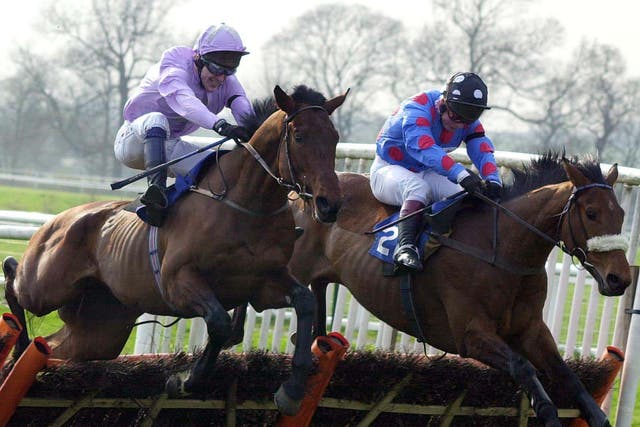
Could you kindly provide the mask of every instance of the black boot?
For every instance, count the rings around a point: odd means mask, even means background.
[[[166,194],[166,188],[167,170],[163,169],[148,176],[148,182],[149,186],[145,192],[140,198],[140,202],[146,206],[147,222],[151,225],[159,227],[163,224],[166,214],[166,209],[168,205],[168,200]],[[145,138],[144,145],[145,169],[148,170],[165,162],[165,152],[166,132],[161,128],[155,127],[148,130]]]
[[[418,249],[416,245],[416,238],[421,229],[423,223],[421,214],[417,214],[398,223],[398,244],[394,252],[394,261],[398,270],[403,271],[421,271],[423,268]],[[409,200],[404,202],[400,212],[400,217],[406,216],[424,207],[423,203],[413,200]]]

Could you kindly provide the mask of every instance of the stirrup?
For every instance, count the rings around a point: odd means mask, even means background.
[[[164,188],[156,184],[151,184],[140,198],[140,202],[149,208],[153,208],[158,210],[162,210],[168,208],[168,201],[165,190]]]
[[[416,246],[411,244],[406,244],[401,246],[397,247],[394,253],[394,261],[399,270],[410,271],[421,271],[423,268],[422,262],[421,262],[418,250]]]

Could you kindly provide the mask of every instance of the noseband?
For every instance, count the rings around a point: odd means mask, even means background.
[[[578,246],[570,216],[572,206],[578,205],[578,196],[585,190],[592,188],[602,188],[613,191],[613,187],[607,184],[599,183],[593,183],[578,187],[575,187],[564,208],[560,215],[556,235],[560,236],[560,229],[564,216],[568,225],[569,231],[569,236],[573,244],[573,248],[569,249],[564,242],[561,242],[561,249],[571,256],[577,258],[584,267],[589,268],[593,267],[587,260],[588,252],[604,252],[618,249],[626,252],[628,248],[628,243],[625,238],[620,235],[609,235],[597,236],[589,238],[582,217],[578,215],[581,227],[586,239],[586,247],[582,248]]]

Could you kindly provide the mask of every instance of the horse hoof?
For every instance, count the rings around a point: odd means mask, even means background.
[[[182,397],[189,395],[185,388],[185,384],[188,373],[177,373],[179,374],[174,374],[169,377],[165,385],[165,390],[169,398],[173,398]]]
[[[14,257],[10,256],[9,256],[4,259],[3,264],[3,270],[4,274],[7,279],[14,279],[15,277],[16,272],[18,263]]]
[[[286,393],[282,384],[274,395],[274,402],[279,412],[284,415],[288,416],[292,416],[296,415],[299,411],[301,406],[302,400],[295,400],[290,398]]]

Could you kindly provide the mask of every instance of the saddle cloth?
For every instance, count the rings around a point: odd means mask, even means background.
[[[220,156],[231,151],[229,150],[219,150],[210,152],[207,156],[202,159],[184,176],[178,174],[175,179],[175,183],[167,188],[168,207],[172,206],[178,200],[194,186],[197,185],[198,177],[204,165],[216,160],[216,154]],[[147,218],[146,210],[146,206],[139,202],[140,195],[123,209],[136,213],[140,219],[146,222]]]
[[[424,229],[420,234],[418,241],[418,248],[421,259],[427,259],[440,245],[438,242],[430,238],[432,224],[438,224],[439,228],[443,228],[441,223],[446,223],[447,228],[460,205],[462,200],[468,195],[465,193],[452,198],[447,199],[433,203],[425,214],[427,219],[427,223]],[[398,242],[398,226],[394,225],[377,232],[375,235],[374,241],[368,252],[371,255],[379,259],[388,264],[394,264],[393,258],[393,254]],[[399,217],[399,211],[376,224],[374,228],[378,228],[397,220]],[[447,232],[442,230],[433,230],[439,234],[447,234]]]

